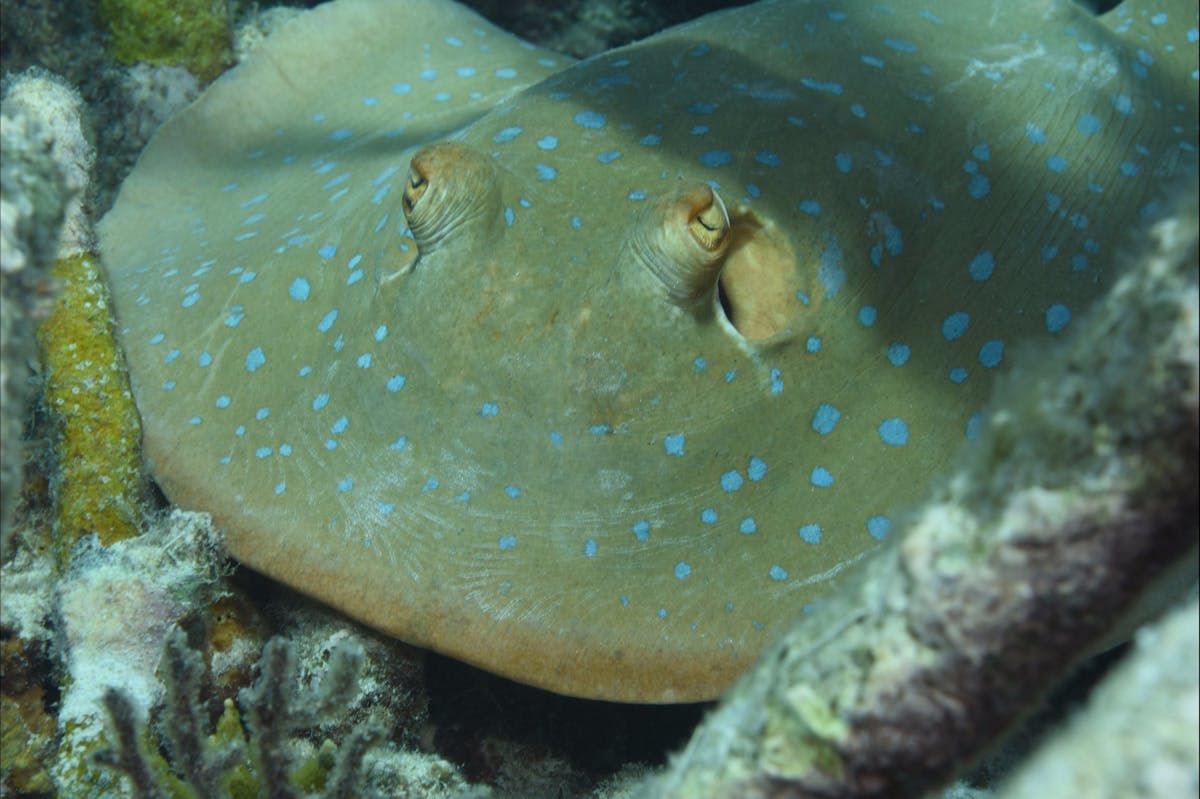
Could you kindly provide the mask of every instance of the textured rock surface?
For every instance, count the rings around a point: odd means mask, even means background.
[[[36,391],[29,365],[37,359],[33,325],[49,313],[53,291],[49,271],[58,255],[61,237],[70,243],[81,237],[81,192],[91,160],[81,123],[81,101],[75,91],[46,73],[34,70],[6,81],[0,131],[3,159],[0,168],[0,331],[0,497],[0,563],[8,560],[11,518],[21,484],[23,468],[22,432],[27,406]],[[68,230],[63,231],[64,216],[68,219]]]

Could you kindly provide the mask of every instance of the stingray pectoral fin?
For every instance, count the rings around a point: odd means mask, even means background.
[[[473,149],[456,142],[446,141],[427,146],[416,152],[411,161],[402,201],[404,216],[418,248],[418,260],[449,246],[469,246],[497,231],[500,212],[500,200],[496,171],[488,159]]]

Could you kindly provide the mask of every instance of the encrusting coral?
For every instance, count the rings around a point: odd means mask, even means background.
[[[99,11],[110,35],[109,46],[114,58],[123,63],[132,64],[143,62],[184,66],[205,82],[212,80],[232,63],[232,27],[228,3],[218,0],[99,0]]]

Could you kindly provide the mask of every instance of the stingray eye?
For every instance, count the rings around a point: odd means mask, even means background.
[[[689,221],[689,231],[698,244],[706,251],[713,252],[721,250],[731,230],[730,220],[726,208],[718,195],[706,186],[707,192],[698,197],[700,204],[693,208]]]
[[[428,179],[414,166],[410,164],[409,177],[402,199],[403,208],[406,219],[411,219],[416,204],[423,195],[428,187]]]
[[[425,256],[442,246],[457,242],[468,242],[493,230],[499,214],[500,205],[496,171],[489,159],[472,149],[456,142],[441,142],[420,149],[412,158],[402,201],[405,218],[421,256]]]
[[[725,205],[717,193],[705,183],[690,189],[668,195],[647,209],[634,232],[632,243],[635,254],[656,281],[668,300],[677,306],[694,310],[708,305],[716,286],[730,238],[731,224]]]
[[[746,341],[763,341],[793,329],[802,319],[801,295],[807,303],[819,302],[823,295],[801,275],[791,241],[773,223],[747,208],[737,207],[731,213],[715,190],[705,183],[667,195],[645,210],[633,232],[630,243],[637,269],[651,277],[651,282],[666,300],[702,319],[715,311]]]

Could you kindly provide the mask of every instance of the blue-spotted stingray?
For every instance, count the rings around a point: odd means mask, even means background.
[[[766,2],[717,14],[580,63],[523,44],[459,7],[435,0],[338,0],[294,22],[157,134],[101,226],[102,244],[154,475],[175,504],[212,512],[236,558],[381,630],[525,682],[572,695],[641,702],[692,701],[716,696],[790,620],[802,614],[890,533],[904,508],[978,428],[992,383],[1025,341],[1049,345],[1114,278],[1112,256],[1129,221],[1152,211],[1159,180],[1192,164],[1197,142],[1196,4],[1127,2],[1099,18],[1061,0],[935,3]]]

